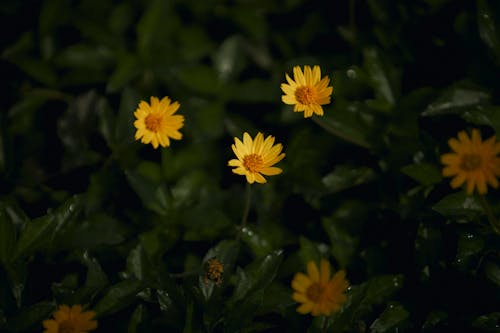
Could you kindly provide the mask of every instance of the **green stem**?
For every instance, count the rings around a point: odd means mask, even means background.
[[[479,195],[479,200],[482,207],[487,216],[488,219],[492,227],[495,232],[496,233],[500,235],[500,225],[498,221],[495,217],[493,213],[492,209],[485,197],[484,195]]]
[[[237,240],[239,240],[241,236],[241,234],[247,223],[247,221],[249,213],[251,201],[251,185],[252,184],[248,183],[246,185],[245,204],[241,221],[239,230],[237,236]]]

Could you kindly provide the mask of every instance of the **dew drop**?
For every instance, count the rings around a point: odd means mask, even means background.
[[[346,73],[348,78],[352,79],[356,79],[357,77],[356,71],[352,69],[348,69]]]

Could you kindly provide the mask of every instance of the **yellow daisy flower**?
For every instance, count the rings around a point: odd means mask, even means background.
[[[243,142],[235,137],[235,144],[232,145],[232,149],[238,159],[232,159],[228,161],[228,165],[235,168],[231,172],[241,175],[245,175],[248,183],[266,183],[266,179],[262,175],[270,176],[280,174],[282,169],[272,166],[284,158],[285,154],[281,152],[284,147],[280,144],[273,145],[276,138],[270,135],[264,141],[264,135],[259,132],[253,141],[246,131],[243,136]]]
[[[330,80],[328,76],[321,78],[321,70],[319,66],[314,66],[312,70],[310,66],[304,66],[304,73],[298,65],[293,68],[294,78],[293,80],[285,73],[288,84],[284,83],[281,84],[281,90],[286,94],[282,96],[282,100],[285,104],[294,105],[294,112],[300,112],[304,111],[304,118],[312,117],[313,113],[322,116],[323,114],[323,110],[322,105],[330,104],[330,98],[333,88],[329,84]]]
[[[445,165],[442,171],[443,177],[454,177],[451,181],[451,188],[457,188],[466,182],[466,191],[470,196],[476,187],[479,194],[487,194],[487,184],[494,188],[498,188],[499,183],[496,177],[500,176],[500,160],[497,156],[500,151],[500,142],[496,142],[495,135],[483,142],[481,136],[479,129],[473,129],[470,138],[465,131],[458,132],[458,140],[454,138],[449,139],[448,144],[454,152],[441,155],[441,162]]]
[[[170,97],[164,97],[160,100],[156,97],[150,97],[150,104],[144,101],[140,102],[138,107],[134,113],[135,119],[134,125],[137,130],[135,136],[136,141],[141,139],[141,142],[147,144],[151,143],[155,149],[160,145],[167,148],[170,144],[170,139],[180,140],[183,136],[178,130],[183,127],[184,120],[184,116],[180,115],[174,115],[181,105],[177,102],[171,103]]]
[[[44,333],[86,333],[96,329],[98,325],[96,320],[93,320],[96,314],[94,311],[82,311],[82,305],[75,305],[70,308],[68,305],[61,305],[53,314],[53,319],[43,320],[43,326],[45,329]]]
[[[292,297],[296,302],[303,303],[297,308],[297,312],[304,314],[310,313],[314,316],[323,315],[329,315],[340,310],[341,305],[348,299],[344,293],[349,285],[345,277],[345,271],[341,270],[334,274],[330,280],[330,265],[328,261],[322,259],[320,263],[320,269],[313,260],[307,263],[307,275],[300,272],[295,274],[292,283],[292,287],[294,290]]]

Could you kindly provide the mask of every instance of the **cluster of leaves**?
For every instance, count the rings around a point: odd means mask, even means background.
[[[451,190],[440,174],[439,155],[447,151],[446,139],[471,126],[482,128],[483,137],[500,132],[500,98],[497,81],[500,63],[500,5],[493,0],[347,1],[332,11],[329,5],[299,0],[208,1],[188,0],[177,1],[48,0],[23,2],[7,1],[0,4],[7,44],[2,50],[7,86],[4,92],[5,111],[0,116],[0,332],[38,332],[57,304],[84,304],[98,313],[99,330],[121,332],[179,331],[188,332],[320,332],[321,320],[296,314],[289,284],[294,273],[303,270],[306,261],[329,258],[337,269],[345,269],[351,284],[346,305],[327,322],[332,332],[380,332],[470,330],[499,333],[500,263],[498,235],[493,233],[476,198]],[[244,132],[273,134],[285,146],[286,158],[279,164],[285,172],[254,188],[248,226],[238,227],[244,204],[244,178],[231,173],[226,164],[231,157],[232,138]],[[334,97],[323,117],[309,122],[280,102],[279,85],[294,65],[317,64],[333,79]],[[133,112],[141,99],[167,95],[180,102],[186,122],[183,139],[160,151],[133,141]],[[204,264],[214,256],[225,265],[222,285],[204,279]],[[493,191],[488,196],[495,213],[500,216],[499,194]]]

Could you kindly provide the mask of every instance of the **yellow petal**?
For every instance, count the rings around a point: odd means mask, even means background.
[[[319,274],[318,268],[315,262],[313,261],[309,261],[307,264],[307,271],[309,276],[312,281],[317,282],[318,282],[320,277]]]
[[[330,265],[328,261],[323,259],[321,259],[320,266],[320,281],[325,284],[329,281],[330,277]]]

